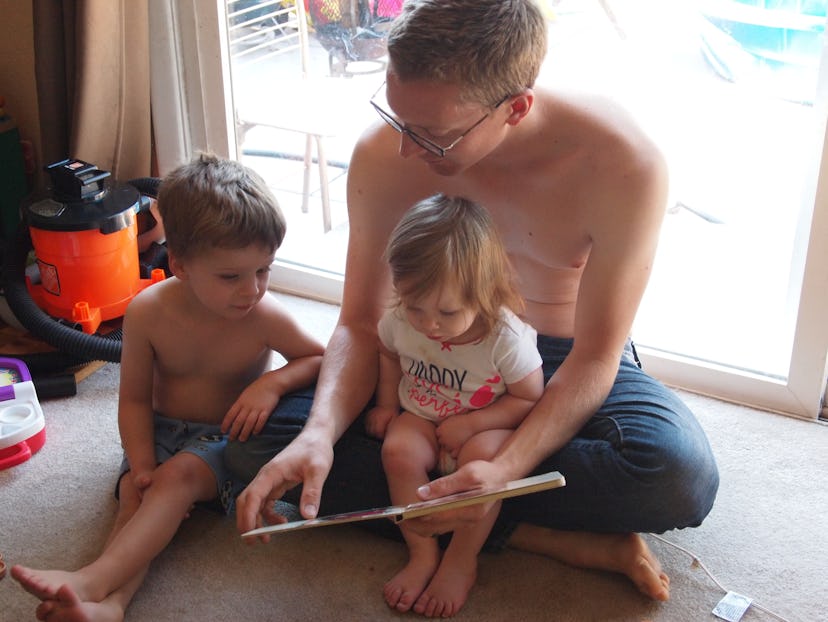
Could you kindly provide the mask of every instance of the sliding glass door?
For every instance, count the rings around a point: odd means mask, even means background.
[[[790,0],[628,1],[563,0],[548,3],[550,50],[539,83],[554,88],[583,90],[619,100],[658,142],[668,159],[671,173],[671,192],[654,272],[633,331],[648,370],[672,385],[807,418],[818,417],[825,384],[828,319],[825,308],[828,279],[828,180],[825,127],[828,110],[828,64],[822,62],[826,0]],[[375,64],[337,76],[336,88],[352,88],[356,108],[342,121],[334,158],[340,166],[331,185],[333,231],[323,231],[314,189],[308,211],[300,211],[301,163],[248,155],[233,139],[234,85],[227,39],[204,42],[204,32],[225,31],[222,0],[216,4],[173,2],[179,21],[195,20],[198,54],[182,61],[198,67],[181,73],[184,94],[200,93],[193,114],[226,143],[226,151],[259,168],[279,194],[293,231],[307,232],[307,237],[296,235],[274,270],[274,286],[333,301],[340,295],[347,228],[344,194],[349,146],[371,116],[365,93],[382,75]],[[286,137],[262,133],[256,139],[259,154],[291,143]],[[262,62],[260,81],[279,81],[279,70]],[[318,32],[311,28],[311,48],[321,45]],[[191,131],[190,144],[199,148],[200,133]],[[337,73],[324,55],[323,71]],[[180,50],[195,45],[182,40]]]

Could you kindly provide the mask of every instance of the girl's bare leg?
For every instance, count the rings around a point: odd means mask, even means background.
[[[382,456],[392,502],[396,504],[405,504],[420,500],[416,495],[417,488],[428,481],[428,472],[434,468],[438,453],[433,423],[409,413],[403,413],[389,424],[383,445]],[[440,559],[439,545],[436,539],[420,536],[401,525],[401,531],[409,550],[408,564],[385,584],[383,592],[387,605],[403,613],[410,610],[429,582],[437,569]]]
[[[500,503],[496,503],[486,516],[472,526],[454,531],[451,541],[444,554],[437,570],[427,587],[418,598],[413,608],[415,612],[430,617],[450,617],[457,614],[465,603],[471,589],[476,582],[478,555],[500,511]]]
[[[476,580],[478,555],[499,513],[501,504],[497,502],[488,513],[477,523],[454,531],[451,541],[433,578],[417,600],[413,608],[415,612],[431,617],[450,617],[456,614],[465,603],[469,593]],[[487,460],[492,458],[511,433],[511,430],[490,430],[478,434],[469,439],[462,449],[458,457],[458,464],[462,465],[477,459]]]

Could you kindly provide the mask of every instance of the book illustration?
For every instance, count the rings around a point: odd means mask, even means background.
[[[349,512],[267,526],[245,532],[241,537],[251,537],[280,532],[384,518],[388,518],[397,522],[429,514],[505,498],[524,495],[559,487],[565,486],[565,477],[556,471],[507,482],[502,486],[490,490],[476,489],[402,506],[390,506]]]

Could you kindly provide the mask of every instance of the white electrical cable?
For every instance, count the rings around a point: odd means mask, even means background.
[[[720,590],[726,593],[730,591],[722,585],[712,573],[696,555],[687,549],[657,534],[650,533],[649,535],[664,543],[681,551],[691,557],[694,563],[699,565]],[[775,618],[781,622],[790,622],[789,620],[751,600],[751,606]]]

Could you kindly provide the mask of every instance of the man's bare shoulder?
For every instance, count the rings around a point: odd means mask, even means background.
[[[400,134],[380,121],[369,126],[360,137],[355,146],[349,167],[348,184],[348,197],[349,209],[356,208],[357,213],[350,216],[357,217],[363,207],[372,212],[382,207],[384,212],[398,212],[395,221],[403,211],[419,200],[437,192],[439,179],[419,157],[400,157]],[[381,218],[381,213],[374,213],[372,217]]]
[[[590,151],[592,161],[608,162],[615,167],[626,164],[637,166],[660,166],[663,157],[659,148],[628,109],[618,101],[601,94],[573,91],[539,91],[539,102],[541,110],[547,112],[544,116],[547,123],[553,126],[560,139],[567,144],[582,144]]]

